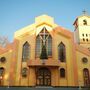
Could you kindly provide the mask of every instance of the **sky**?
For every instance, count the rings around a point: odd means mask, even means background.
[[[78,16],[83,15],[83,10],[86,10],[88,15],[90,15],[90,0],[0,0],[0,36],[4,36],[8,37],[9,41],[11,41],[12,42],[14,38],[14,32],[20,29],[33,23],[34,23],[35,17],[45,14],[49,15],[50,16],[54,17],[55,23],[61,26],[70,30],[70,31],[74,31],[73,23]]]

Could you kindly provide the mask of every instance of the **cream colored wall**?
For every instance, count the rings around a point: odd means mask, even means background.
[[[54,18],[51,17],[46,15],[41,15],[43,16],[39,16],[35,18],[35,24],[38,25],[45,22],[50,25],[53,25],[54,23]]]
[[[83,42],[83,39],[82,41],[83,37],[85,39],[84,43],[90,43],[90,17],[85,16],[81,16],[83,17],[78,18],[78,26],[79,34],[80,42]],[[83,21],[84,19],[87,20],[87,25],[83,25]],[[85,40],[88,39],[88,42]],[[84,34],[84,36],[81,35]],[[88,36],[86,36],[87,33]]]
[[[90,44],[90,16],[84,15],[82,16],[80,16],[78,17],[76,23],[75,21],[75,25],[77,25],[77,29],[75,26],[75,32],[74,30],[76,40],[78,44],[79,44],[87,48],[90,48],[90,46],[87,44]],[[87,20],[87,25],[83,25],[83,20]],[[83,41],[83,37],[85,40],[86,41]],[[82,35],[83,33],[84,35],[85,36]],[[88,36],[86,36],[87,33]],[[86,40],[87,38],[88,40],[89,41]]]
[[[87,16],[86,15],[78,17],[78,25],[83,26],[83,21],[84,19],[87,20],[87,26],[89,26],[90,24],[90,16]]]
[[[10,85],[9,84],[9,82],[10,76],[9,78],[11,68],[10,67],[11,62],[12,58],[11,60],[12,54],[12,50],[10,50],[6,52],[5,53],[0,55],[0,58],[3,57],[7,58],[5,59],[7,60],[3,63],[0,62],[0,67],[4,67],[5,71],[4,78],[4,83],[2,83],[6,86]]]
[[[83,70],[84,68],[88,68],[90,72],[90,56],[84,54],[78,51],[76,51],[76,53],[77,57],[76,55],[77,60],[78,64],[77,62],[78,66],[78,78],[79,76],[78,82],[80,86],[83,86],[84,85],[83,74]],[[83,57],[86,57],[88,59],[88,63],[83,63],[82,60]]]

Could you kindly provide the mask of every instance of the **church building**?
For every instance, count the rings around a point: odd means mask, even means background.
[[[35,22],[34,23],[19,30],[15,32],[13,42],[9,44],[5,47],[1,47],[0,45],[0,86],[30,86],[34,87],[39,86],[50,86],[54,87],[61,86],[75,86],[73,87],[80,86],[86,86],[90,85],[90,16],[84,14],[84,15],[77,17],[73,25],[74,25],[75,29],[74,32],[72,32],[58,25],[54,22],[54,18],[47,15],[42,15],[35,18]]]

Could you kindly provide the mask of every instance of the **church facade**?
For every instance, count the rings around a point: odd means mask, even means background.
[[[15,32],[14,39],[14,41],[10,44],[8,44],[5,48],[1,47],[0,48],[0,86],[86,86],[90,85],[90,16],[86,15],[84,15],[77,17],[73,25],[75,26],[75,28],[74,32],[72,32],[54,23],[54,19],[51,17],[47,15],[43,15],[35,18],[35,23],[25,27]]]

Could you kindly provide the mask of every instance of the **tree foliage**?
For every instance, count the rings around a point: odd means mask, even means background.
[[[0,46],[5,47],[9,42],[8,38],[5,36],[0,36]]]

